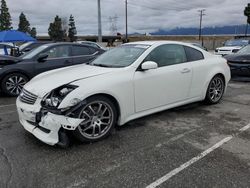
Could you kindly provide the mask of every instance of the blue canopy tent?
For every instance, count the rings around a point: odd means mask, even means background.
[[[37,40],[32,37],[22,32],[15,30],[4,30],[6,31],[1,31],[0,34],[0,42],[13,42],[11,43],[20,42],[24,42],[35,41]],[[5,53],[7,52],[7,48],[5,47],[4,49]],[[8,54],[8,53],[6,54],[7,56]]]

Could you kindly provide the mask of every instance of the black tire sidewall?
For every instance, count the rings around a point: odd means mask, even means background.
[[[216,104],[220,102],[224,94],[225,90],[225,83],[223,78],[221,77],[223,76],[217,75],[213,77],[208,86],[206,94],[205,102],[208,104]],[[210,98],[209,94],[209,90],[211,86],[212,82],[215,78],[220,78],[223,84],[223,91],[221,96],[219,100],[215,102]]]
[[[13,73],[6,75],[2,80],[1,86],[2,92],[9,96],[15,97],[18,95],[14,95],[7,90],[6,86],[6,82],[10,77],[17,76],[21,77],[27,81],[27,82],[29,81],[28,77],[20,73]]]
[[[99,100],[97,101],[102,101],[108,103],[106,104],[110,105],[111,109],[113,112],[113,122],[107,133],[99,138],[95,139],[90,139],[83,136],[80,132],[78,128],[78,127],[73,131],[73,135],[80,141],[84,143],[96,142],[101,140],[105,138],[110,135],[114,127],[117,122],[117,110],[113,102],[108,98],[104,96],[93,96],[95,97],[91,97],[87,99],[86,98],[86,103],[78,109],[80,110],[77,112],[80,113],[81,109],[85,107],[90,103]],[[77,115],[78,116],[80,114],[77,114]]]

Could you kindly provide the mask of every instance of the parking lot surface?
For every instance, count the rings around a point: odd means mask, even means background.
[[[83,187],[146,187],[163,177],[164,181],[160,183],[158,187],[250,187],[250,130],[247,126],[250,122],[250,83],[231,82],[224,98],[220,104],[209,106],[200,103],[196,103],[155,114],[131,122],[115,130],[111,136],[100,142],[89,144],[82,144],[74,140],[71,147],[66,149],[61,149],[57,147],[52,147],[42,143],[24,130],[18,121],[15,105],[15,99],[1,96],[0,101],[0,187],[36,188],[51,187],[64,187],[68,188]],[[231,138],[219,145],[224,138]],[[203,151],[211,151],[203,156]],[[183,164],[187,164],[184,169]]]

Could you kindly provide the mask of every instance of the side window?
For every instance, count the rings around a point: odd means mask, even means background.
[[[73,56],[78,56],[87,55],[91,55],[92,54],[89,49],[88,47],[82,46],[71,46],[73,47],[72,50],[73,50],[72,53]]]
[[[46,52],[44,53],[48,54],[48,59],[54,58],[58,58],[69,57],[70,47],[68,46],[58,46],[54,47],[50,49]]]
[[[192,61],[196,61],[204,59],[204,57],[202,53],[201,51],[200,53],[200,51],[190,47],[184,46],[186,53],[188,62]]]
[[[144,61],[153,61],[157,63],[159,67],[167,66],[187,62],[186,54],[183,46],[175,44],[166,44],[156,48],[148,55]]]
[[[89,51],[90,49],[90,54],[93,54],[99,50],[94,49],[96,48],[91,48],[90,46]]]

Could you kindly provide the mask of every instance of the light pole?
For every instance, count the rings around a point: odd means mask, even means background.
[[[199,34],[199,40],[201,40],[202,30],[202,21],[203,17],[205,14],[204,13],[205,9],[201,9],[203,10],[198,10],[199,13],[200,11],[200,21]]]
[[[102,32],[101,17],[101,9],[100,0],[97,0],[98,8],[98,42],[102,42]]]
[[[126,27],[125,25],[126,29],[126,33],[125,42],[128,42],[128,12],[127,5],[128,7],[128,2],[129,1],[125,0],[125,18],[126,16],[125,21]]]

